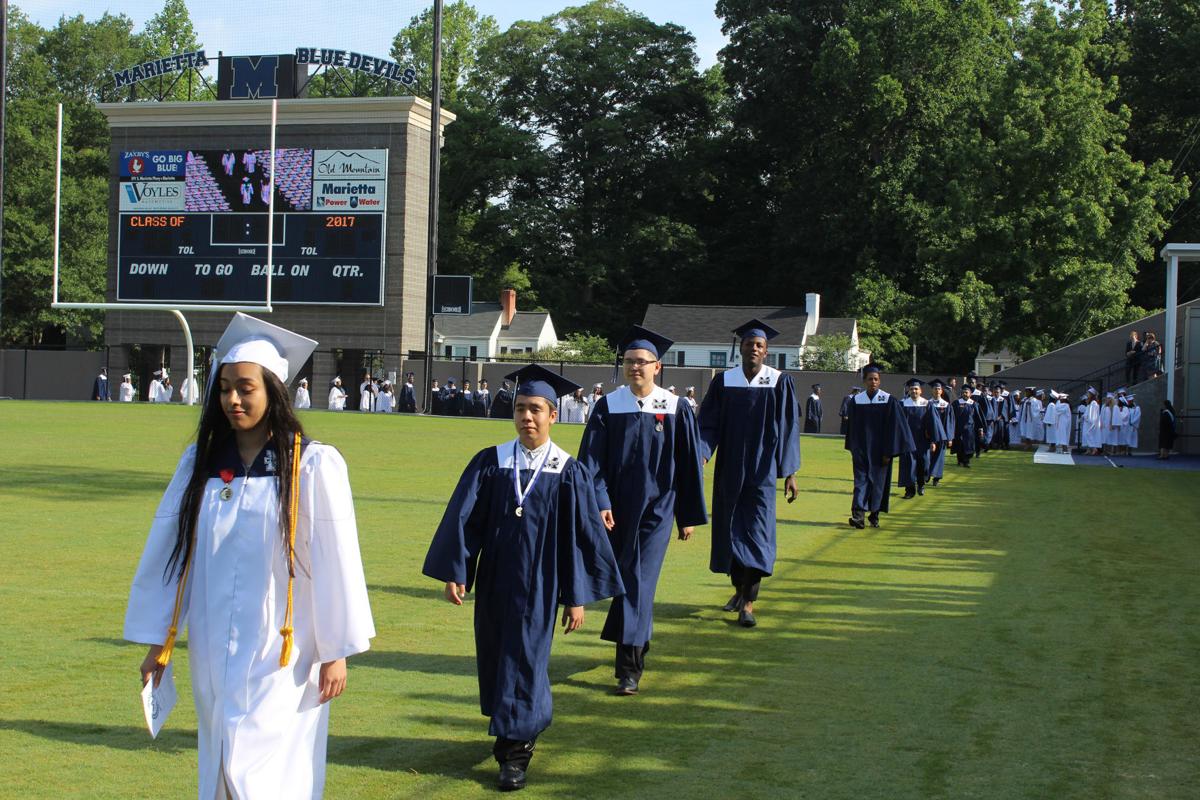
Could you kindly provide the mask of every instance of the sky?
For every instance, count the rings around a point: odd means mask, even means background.
[[[191,0],[187,3],[199,37],[210,59],[219,51],[236,55],[292,52],[299,46],[328,47],[387,57],[393,36],[415,15],[429,5],[428,0],[392,0],[386,3],[359,0]],[[623,0],[627,7],[659,23],[674,22],[694,35],[701,69],[715,64],[718,50],[726,43],[714,12],[715,0]],[[89,21],[106,13],[123,13],[133,19],[137,30],[163,7],[163,0],[9,0],[42,27],[54,26],[62,15],[83,14]],[[472,5],[482,13],[494,16],[502,30],[518,19],[540,19],[571,5],[580,5],[582,0],[472,0]],[[383,19],[382,10],[392,11],[392,19]],[[245,24],[248,9],[255,24]]]

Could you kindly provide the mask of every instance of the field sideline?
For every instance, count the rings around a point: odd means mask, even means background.
[[[879,530],[854,531],[848,527],[849,459],[838,440],[803,437],[799,500],[780,504],[779,561],[756,606],[759,628],[746,632],[719,608],[731,594],[728,579],[707,571],[708,529],[670,547],[658,596],[655,636],[639,698],[612,697],[612,646],[598,639],[607,604],[590,606],[584,630],[555,640],[552,668],[556,721],[539,742],[524,798],[912,798],[1190,798],[1200,780],[1199,670],[1200,486],[1194,473],[1034,466],[1028,453],[991,453],[912,502],[895,499]],[[180,406],[2,402],[0,423],[0,798],[194,797],[196,752],[186,647],[177,651],[180,704],[158,741],[151,741],[141,722],[137,668],[145,649],[120,641],[126,593],[157,501],[194,429],[194,411]],[[351,659],[349,687],[332,709],[327,796],[331,798],[470,798],[495,796],[487,721],[478,712],[470,611],[441,601],[439,585],[419,574],[426,547],[460,471],[475,451],[515,435],[508,422],[306,412],[308,434],[338,446],[349,463],[377,637],[370,652]],[[555,426],[554,441],[574,453],[582,427]]]

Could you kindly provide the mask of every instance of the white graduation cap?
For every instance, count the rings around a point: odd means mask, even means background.
[[[1054,400],[1058,400],[1060,396],[1058,392],[1053,389],[1049,389],[1049,396]]]
[[[213,355],[215,364],[250,362],[258,364],[271,371],[286,385],[290,376],[297,375],[317,346],[318,342],[278,326],[239,312],[233,318],[219,340]],[[218,370],[214,369],[212,373],[215,377]]]
[[[1108,399],[1115,399],[1115,394],[1111,392],[1109,392],[1105,394],[1105,398]]]
[[[122,378],[127,381],[131,380],[131,373],[126,373],[122,375]]]
[[[157,377],[166,377],[166,370],[164,369],[154,370],[153,375]]]

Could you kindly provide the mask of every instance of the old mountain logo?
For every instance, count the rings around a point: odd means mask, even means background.
[[[372,151],[365,154],[359,151],[346,151],[338,150],[324,156],[314,166],[314,177],[319,178],[351,178],[382,179],[385,175],[386,162]]]

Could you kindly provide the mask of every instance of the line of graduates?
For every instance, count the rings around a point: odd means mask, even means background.
[[[579,387],[536,364],[509,375],[516,382],[513,417],[517,438],[478,452],[464,470],[428,551],[422,572],[443,583],[445,599],[458,606],[475,590],[474,621],[481,712],[489,717],[500,790],[522,789],[537,739],[553,719],[548,663],[556,620],[568,635],[583,626],[586,603],[613,598],[600,637],[614,644],[615,694],[629,697],[639,693],[653,631],[653,600],[673,528],[686,542],[697,525],[706,524],[703,465],[716,457],[709,569],[729,576],[736,593],[725,606],[745,629],[757,625],[753,610],[762,582],[774,569],[777,482],[782,478],[788,503],[796,498],[795,472],[799,467],[799,407],[790,377],[764,364],[773,330],[756,319],[736,330],[743,364],[716,375],[697,416],[690,403],[654,383],[671,340],[637,325],[617,348],[625,384],[594,402],[576,458],[563,451],[549,438],[559,401]]]

